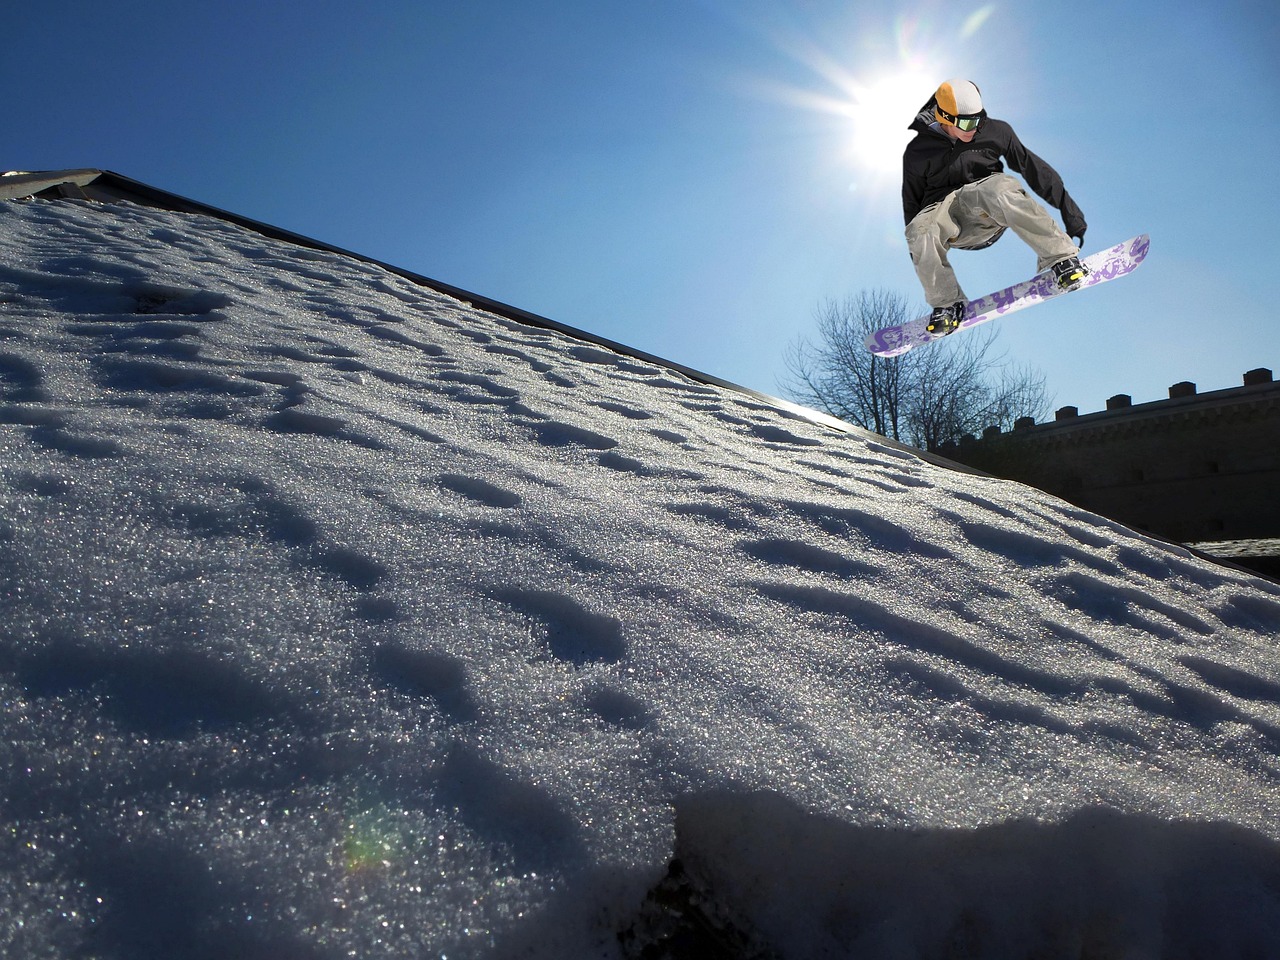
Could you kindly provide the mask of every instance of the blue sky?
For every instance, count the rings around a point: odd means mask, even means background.
[[[902,238],[899,161],[911,113],[948,76],[969,76],[982,87],[990,114],[1011,122],[1027,146],[1057,168],[1089,221],[1086,253],[1148,231],[1153,252],[1133,277],[1036,308],[998,325],[1008,358],[1044,373],[1055,404],[1097,411],[1116,392],[1141,402],[1163,398],[1170,383],[1192,379],[1204,391],[1239,385],[1242,372],[1263,365],[1280,373],[1280,311],[1276,307],[1280,66],[1280,16],[1271,0],[1207,4],[1134,0],[1070,4],[723,0],[384,2],[70,2],[53,15],[32,4],[6,12],[0,71],[6,98],[0,169],[100,167],[422,273],[763,391],[777,393],[787,344],[813,331],[816,307],[879,286],[925,308]],[[987,252],[953,255],[962,283],[972,297],[1026,277],[1035,269],[1031,252],[1011,235]]]

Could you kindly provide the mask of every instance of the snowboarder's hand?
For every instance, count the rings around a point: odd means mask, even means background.
[[[1087,224],[1082,217],[1074,217],[1067,220],[1065,224],[1067,235],[1072,238],[1078,247],[1083,248],[1085,232],[1087,228]]]

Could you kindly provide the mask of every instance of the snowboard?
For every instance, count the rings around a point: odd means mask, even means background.
[[[1099,284],[1130,273],[1140,265],[1149,250],[1149,236],[1144,234],[1082,259],[1090,273],[1074,287],[1064,290],[1056,285],[1051,270],[1046,270],[1027,280],[969,302],[961,325],[953,334],[1064,294]],[[914,348],[948,335],[940,333],[930,334],[926,328],[929,317],[925,316],[903,324],[893,325],[877,331],[866,338],[865,344],[873,354],[883,357],[899,356]]]

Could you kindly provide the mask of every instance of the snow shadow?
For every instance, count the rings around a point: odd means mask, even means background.
[[[82,851],[82,875],[86,882],[104,893],[99,902],[103,904],[93,932],[91,955],[106,960],[135,960],[146,956],[171,960],[212,960],[219,957],[235,957],[239,960],[336,960],[341,954],[336,948],[321,946],[280,931],[282,924],[261,922],[275,911],[269,895],[227,870],[215,869],[179,844],[155,837],[133,838],[103,836],[89,840]]]
[[[643,944],[651,956],[680,956],[676,952],[656,953],[653,932],[674,941],[681,931],[721,931],[716,939],[740,957],[857,957],[861,960],[906,957],[1020,958],[1031,957],[1156,957],[1275,958],[1280,953],[1280,844],[1246,828],[1224,823],[1166,820],[1099,807],[1082,809],[1055,823],[1015,820],[972,829],[910,830],[858,825],[808,812],[779,794],[719,792],[690,796],[677,803],[675,860],[689,890],[673,897],[669,875],[665,888],[664,924],[655,926],[653,895],[636,921],[651,928],[649,937],[628,928],[623,941]]]
[[[15,403],[41,403],[49,400],[44,385],[44,377],[38,366],[18,354],[0,354],[0,401]]]
[[[437,771],[436,799],[440,806],[453,811],[484,842],[502,848],[518,870],[546,871],[555,869],[556,864],[582,857],[582,831],[579,824],[551,793],[469,747],[456,744]]]
[[[456,722],[467,722],[476,718],[477,711],[468,687],[469,679],[465,665],[458,659],[448,654],[436,651],[414,649],[395,643],[383,643],[373,651],[371,667],[374,677],[382,683],[412,698],[431,700],[450,719]]]
[[[270,689],[231,664],[199,652],[99,648],[73,643],[56,643],[17,659],[15,674],[20,685],[33,697],[46,698],[78,693],[94,697],[101,705],[101,711],[126,729],[142,735],[160,738],[186,738],[204,730],[257,725],[297,714],[295,706],[277,690]]]
[[[548,650],[557,659],[580,667],[593,662],[622,660],[627,654],[626,643],[622,635],[622,622],[615,617],[590,611],[568,596],[551,591],[506,588],[494,592],[494,597],[541,626]]]

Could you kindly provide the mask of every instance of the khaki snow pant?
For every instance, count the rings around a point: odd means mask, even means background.
[[[930,307],[949,305],[966,298],[948,261],[947,252],[950,248],[975,249],[987,245],[1005,228],[1013,230],[1037,254],[1037,273],[1068,257],[1078,255],[1079,250],[1044,207],[1030,197],[1017,180],[1008,174],[997,174],[961,187],[940,201],[919,212],[906,227],[907,245]]]

